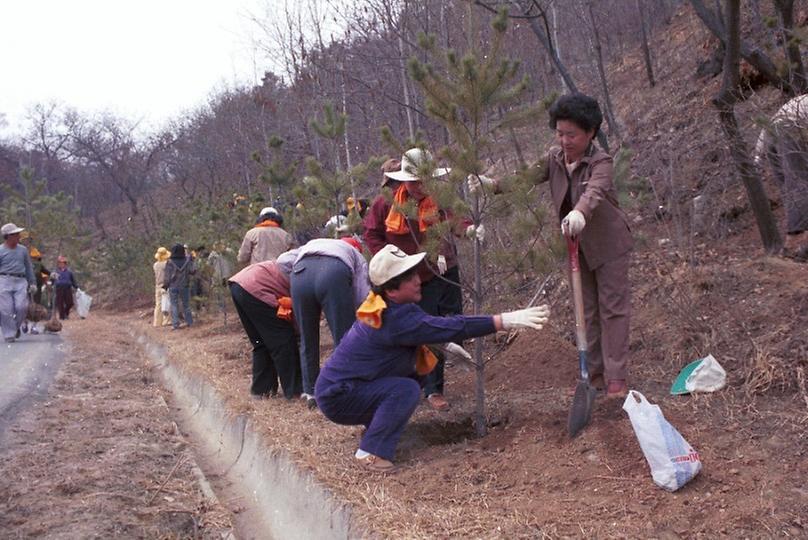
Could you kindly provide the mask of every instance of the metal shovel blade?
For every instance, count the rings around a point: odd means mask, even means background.
[[[595,388],[591,386],[589,382],[585,380],[579,380],[576,386],[572,404],[569,415],[568,422],[568,432],[570,437],[573,438],[589,423],[597,392]]]

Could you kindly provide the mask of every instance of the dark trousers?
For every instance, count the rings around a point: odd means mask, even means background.
[[[72,290],[72,286],[69,285],[65,286],[55,286],[55,302],[58,310],[59,318],[63,320],[68,319],[70,311],[74,304]]]
[[[172,324],[174,328],[178,328],[180,323],[180,311],[179,304],[181,299],[183,306],[183,315],[187,326],[193,326],[193,321],[190,303],[190,291],[189,287],[184,287],[182,288],[169,288],[169,295],[171,303],[171,312]]]
[[[435,316],[450,316],[462,313],[462,292],[460,286],[446,281],[437,276],[422,285],[421,289],[422,299],[418,304],[427,314]],[[424,394],[428,396],[434,393],[442,394],[444,390],[444,381],[445,359],[443,353],[437,353],[438,361],[433,371],[427,375],[424,386]],[[460,277],[458,267],[456,266],[447,270],[443,277],[448,280],[459,284]]]
[[[324,312],[336,347],[355,320],[355,306],[352,271],[339,259],[326,256],[307,256],[296,263],[290,276],[291,294],[294,315],[301,333],[301,343],[300,352],[304,393],[314,395],[314,388],[320,369],[320,315]]]
[[[285,398],[290,399],[302,392],[302,385],[297,340],[292,323],[278,318],[277,309],[255,298],[236,283],[230,283],[230,290],[236,309],[246,333],[253,347],[252,358],[252,377],[251,394],[262,395],[277,391],[279,377]]]
[[[367,428],[361,440],[360,449],[388,460],[393,460],[398,442],[409,419],[415,410],[420,399],[420,386],[414,379],[403,377],[385,377],[371,381],[345,381],[338,383],[323,380],[319,380],[316,389],[316,398],[318,406],[324,415],[333,422],[344,425],[363,425]]]

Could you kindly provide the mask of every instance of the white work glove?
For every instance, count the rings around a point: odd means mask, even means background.
[[[586,221],[583,214],[577,210],[571,210],[562,221],[561,226],[561,231],[563,235],[568,237],[577,236],[582,232],[586,224]]]
[[[447,270],[447,264],[445,256],[441,255],[439,255],[437,259],[437,264],[440,275],[444,275]]]
[[[485,233],[485,228],[483,223],[476,227],[472,224],[467,227],[465,233],[468,238],[473,239],[478,239],[481,243],[484,241]]]
[[[472,360],[472,356],[461,346],[452,342],[444,344],[444,350],[449,353],[455,355],[460,356],[468,360]]]
[[[467,186],[470,193],[475,193],[479,191],[482,191],[481,187],[484,186],[491,190],[496,190],[497,184],[496,180],[482,175],[472,175],[467,176]]]
[[[37,285],[35,284],[30,284],[28,288],[28,293],[31,294],[35,294],[37,291]]]
[[[547,322],[550,312],[547,305],[532,307],[510,312],[501,313],[502,324],[504,329],[508,330],[520,328],[532,328],[537,330],[542,328],[543,324]]]

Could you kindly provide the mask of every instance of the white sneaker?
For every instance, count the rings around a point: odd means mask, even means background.
[[[301,399],[304,400],[314,399],[314,396],[310,395],[306,393],[301,393],[300,396]]]

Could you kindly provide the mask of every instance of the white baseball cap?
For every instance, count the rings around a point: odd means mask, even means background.
[[[0,234],[5,235],[17,234],[25,230],[25,229],[17,226],[13,223],[7,223],[0,228]]]
[[[273,213],[277,215],[280,213],[273,207],[265,207],[259,212],[259,217],[262,217],[268,214]]]
[[[401,159],[401,168],[397,171],[384,172],[384,176],[391,179],[402,182],[409,182],[418,181],[421,179],[418,174],[419,170],[427,163],[432,161],[432,157],[429,152],[418,148],[412,148],[404,153]],[[445,168],[436,168],[430,173],[433,178],[442,176],[449,173],[451,169]]]
[[[417,265],[422,261],[426,254],[423,252],[412,255],[408,255],[399,248],[391,244],[387,244],[373,256],[369,264],[369,276],[371,283],[375,286],[380,286],[390,280],[404,273]]]

